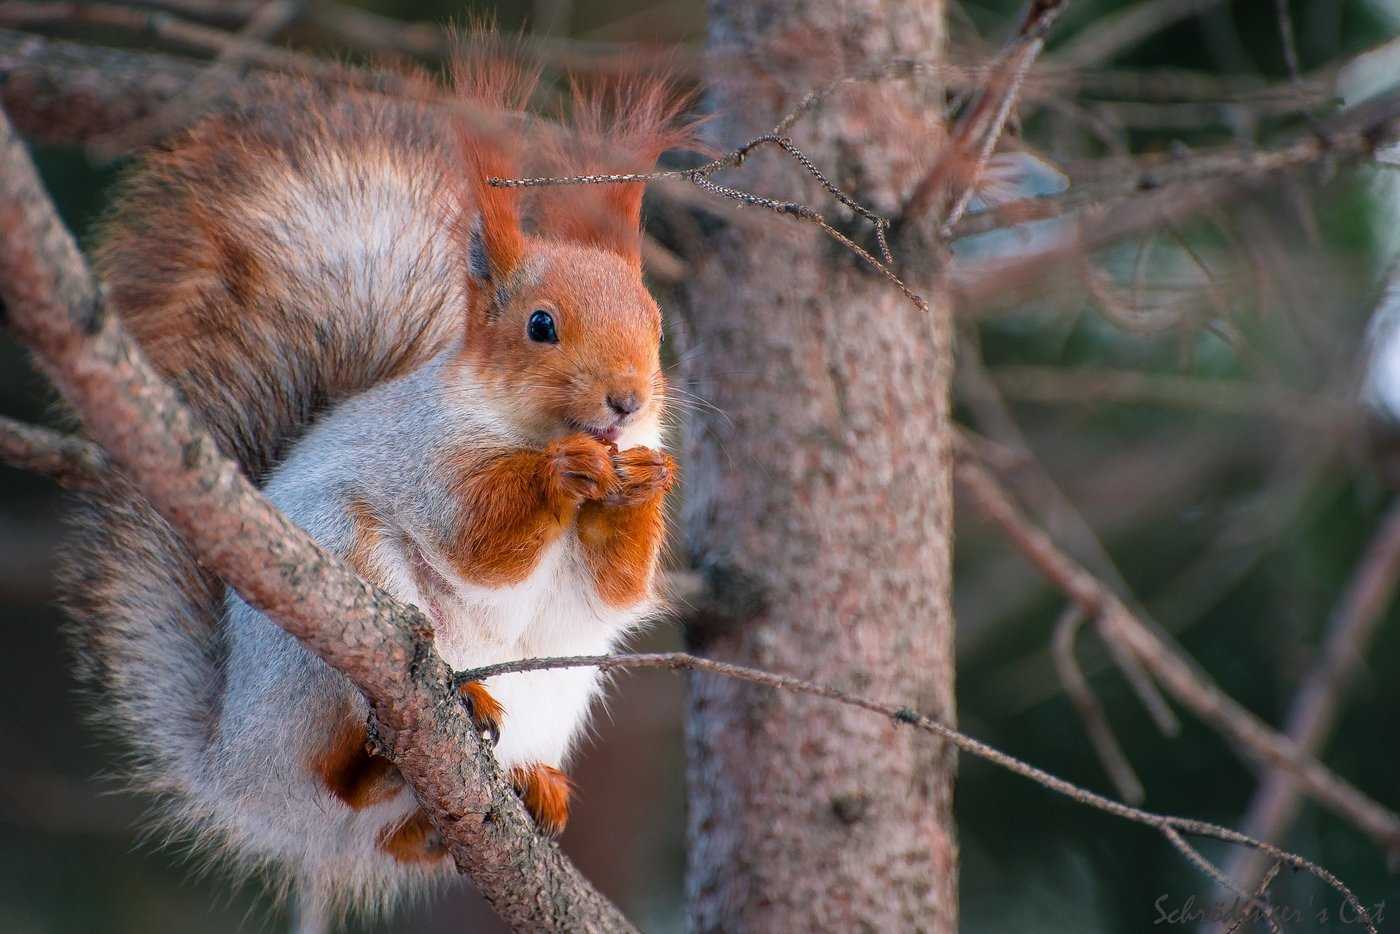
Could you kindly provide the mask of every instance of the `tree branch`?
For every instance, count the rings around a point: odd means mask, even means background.
[[[52,207],[21,141],[0,111],[0,290],[13,332],[29,347],[94,437],[189,544],[204,565],[220,574],[245,598],[349,678],[371,703],[383,746],[417,794],[457,863],[506,922],[519,930],[630,931],[622,915],[583,878],[555,845],[536,833],[518,799],[507,786],[489,751],[480,746],[466,712],[451,688],[451,672],[432,649],[430,624],[415,608],[403,606],[358,578],[344,562],[322,549],[259,494],[153,370],[106,305],[99,286]]]
[[[19,468],[51,477],[62,486],[76,490],[88,490],[98,487],[109,470],[108,458],[99,447],[79,438],[0,416],[0,460]]]
[[[1338,718],[1343,700],[1362,664],[1365,653],[1392,600],[1400,579],[1400,501],[1391,507],[1365,553],[1333,613],[1319,659],[1307,675],[1294,698],[1285,719],[1287,737],[1310,756],[1321,751]],[[1243,824],[1246,833],[1271,841],[1281,840],[1299,812],[1299,790],[1292,776],[1277,768],[1269,772],[1250,803]],[[1249,889],[1267,870],[1267,861],[1238,858],[1231,861],[1227,870],[1239,885]]]
[[[1134,6],[1100,17],[1069,40],[1056,53],[1056,59],[1078,68],[1101,63],[1114,57],[1121,51],[1137,44],[1152,35],[1182,20],[1199,14],[1219,5],[1223,0],[1144,0]]]
[[[1118,639],[1176,700],[1231,740],[1238,751],[1257,763],[1286,770],[1300,789],[1371,837],[1389,855],[1400,850],[1400,817],[1328,769],[1290,739],[1278,733],[1227,695],[1201,670],[1134,615],[1111,590],[1061,550],[1021,512],[1004,489],[982,466],[960,457],[955,474],[976,507],[994,522],[1039,572],[1090,615],[1102,619],[1106,638]]]
[[[938,736],[963,751],[1012,772],[1079,803],[1120,818],[1154,828],[1201,870],[1232,892],[1238,889],[1182,839],[1182,834],[1209,837],[1263,852],[1276,860],[1311,873],[1340,893],[1370,934],[1377,934],[1373,921],[1352,892],[1334,874],[1301,857],[1222,826],[1191,819],[1153,813],[1114,801],[1053,775],[905,706],[877,701],[816,682],[754,668],[675,652],[521,659],[462,671],[455,674],[455,683],[478,681],[513,673],[591,667],[603,672],[619,670],[656,669],[707,673],[785,691],[819,697],[888,717],[897,725],[905,725]]]

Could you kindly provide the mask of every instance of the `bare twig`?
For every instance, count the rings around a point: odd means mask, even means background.
[[[1087,734],[1103,767],[1125,802],[1136,805],[1141,803],[1144,797],[1143,786],[1112,730],[1103,707],[1084,676],[1075,657],[1075,639],[1084,622],[1084,614],[1078,606],[1070,606],[1061,616],[1056,626],[1053,639],[1053,653],[1062,686],[1079,714]]]
[[[1282,930],[1274,916],[1272,907],[1259,898],[1245,891],[1233,883],[1230,878],[1173,829],[1164,827],[1163,832],[1171,844],[1176,848],[1194,865],[1223,888],[1233,893],[1247,904],[1258,909],[1273,934],[1282,934]]]
[[[1300,421],[1316,427],[1334,429],[1356,423],[1364,414],[1357,404],[1240,381],[1207,380],[1173,375],[1123,370],[1009,366],[995,369],[991,374],[1003,391],[1012,398],[1044,403],[1099,404],[1106,402],[1149,405],[1205,411],[1226,415],[1264,416],[1289,421]]]
[[[1120,818],[1154,828],[1203,871],[1230,889],[1230,883],[1182,839],[1182,835],[1202,836],[1265,852],[1276,860],[1316,876],[1340,894],[1370,934],[1378,934],[1369,913],[1346,885],[1329,871],[1297,855],[1216,824],[1149,812],[1109,799],[1057,777],[920,713],[908,706],[877,701],[825,685],[785,675],[681,653],[632,654],[522,659],[457,672],[454,677],[456,684],[523,672],[591,667],[602,672],[641,669],[683,670],[717,675],[790,692],[820,697],[887,717],[897,725],[906,725],[938,736],[964,752],[1012,772],[1079,803]]]
[[[1181,156],[1157,156],[1135,160],[1105,160],[1094,167],[1092,180],[1071,186],[1060,194],[1014,200],[961,220],[949,233],[954,240],[1031,221],[1055,218],[1076,211],[1092,216],[1100,208],[1115,206],[1129,199],[1141,204],[1155,197],[1167,202],[1187,198],[1194,209],[1196,192],[1219,198],[1245,195],[1252,189],[1248,183],[1282,172],[1293,171],[1329,158],[1352,159],[1368,157],[1378,145],[1393,136],[1400,113],[1400,95],[1392,94],[1366,107],[1344,113],[1320,134],[1311,132],[1271,149],[1233,147]],[[1180,189],[1163,199],[1163,189]],[[1133,226],[1129,234],[1145,228]]]
[[[967,208],[1016,102],[1029,70],[1043,49],[1048,32],[1068,4],[1068,0],[1032,0],[1017,35],[992,65],[992,77],[950,135],[942,156],[913,188],[901,211],[900,225],[915,221],[931,210],[937,210],[940,235],[945,238]]]
[[[1337,720],[1343,700],[1358,671],[1368,647],[1395,594],[1400,575],[1400,502],[1390,508],[1333,613],[1319,660],[1304,679],[1287,713],[1285,730],[1289,739],[1308,754],[1316,755],[1322,749]],[[1251,801],[1243,825],[1246,833],[1271,841],[1281,840],[1299,811],[1299,793],[1292,778],[1281,770],[1270,771]],[[1228,866],[1229,874],[1243,887],[1251,887],[1266,867],[1255,860],[1234,858]]]
[[[1301,67],[1297,47],[1294,26],[1289,6],[1289,0],[1275,0],[1276,13],[1283,57],[1291,80],[1295,82],[1301,81]]]
[[[518,188],[602,184],[623,184],[683,178],[703,191],[723,197],[745,206],[762,207],[777,214],[813,224],[887,279],[921,310],[928,311],[928,303],[910,288],[894,271],[886,232],[890,226],[889,221],[858,203],[831,182],[820,170],[784,133],[807,109],[810,94],[768,133],[761,135],[697,168],[636,173],[579,175],[558,177],[504,178],[492,177],[487,180],[493,187]],[[872,222],[878,247],[884,259],[879,259],[837,229],[819,212],[804,204],[770,198],[715,183],[711,176],[722,170],[740,166],[750,154],[765,146],[775,146],[790,156],[824,188],[846,206]]]
[[[1272,882],[1282,868],[1282,864],[1275,860],[1261,880],[1255,891],[1255,898],[1263,898]],[[1242,913],[1233,922],[1225,934],[1235,934],[1249,918],[1247,914]]]
[[[1169,643],[1138,620],[1110,589],[1057,547],[1044,532],[1032,525],[996,480],[981,466],[960,458],[955,474],[976,507],[999,527],[1037,570],[1080,606],[1086,614],[1100,616],[1112,639],[1127,647],[1170,695],[1231,740],[1236,750],[1256,762],[1286,770],[1307,794],[1366,833],[1387,853],[1400,846],[1400,817],[1351,785],[1221,691],[1213,681]]]
[[[162,515],[184,536],[204,566],[221,574],[244,597],[348,677],[372,704],[384,748],[413,788],[454,858],[506,922],[519,929],[624,931],[631,927],[612,905],[587,883],[556,846],[539,836],[487,750],[481,747],[465,710],[450,689],[450,671],[431,647],[431,624],[415,608],[403,606],[358,578],[343,561],[325,551],[259,494],[152,369],[105,303],[100,289],[44,191],[23,144],[0,111],[0,291],[13,333],[28,346],[95,438]]]
[[[108,459],[99,447],[76,437],[0,416],[0,460],[19,468],[51,477],[63,486],[72,489],[91,489],[99,485],[108,471]]]
[[[1029,442],[981,359],[980,348],[970,339],[963,352],[959,354],[956,383],[979,425],[996,440],[1022,453],[1024,485],[1032,490],[1035,503],[1047,526],[1066,536],[1074,552],[1087,562],[1094,572],[1123,594],[1128,592],[1126,581],[1092,527],[1036,457]],[[1095,629],[1105,641],[1113,661],[1163,734],[1174,737],[1179,731],[1179,722],[1153,681],[1142,669],[1140,662],[1111,639],[1102,619],[1096,619]]]
[[[1182,20],[1195,16],[1220,4],[1223,0],[1144,0],[1138,4],[1101,17],[1073,37],[1057,50],[1056,59],[1075,67],[1086,67],[1112,59],[1121,51],[1130,48],[1154,34]]]

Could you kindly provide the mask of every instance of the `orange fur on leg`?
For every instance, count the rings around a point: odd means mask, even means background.
[[[434,862],[446,856],[447,851],[439,833],[433,826],[425,811],[420,807],[405,822],[387,827],[380,833],[378,844],[379,848],[400,863],[417,864]]]
[[[556,540],[573,520],[581,501],[609,494],[614,482],[614,467],[606,445],[581,433],[555,441],[543,451],[520,450],[497,456],[484,463],[469,454],[455,472],[460,478],[453,491],[460,505],[462,524],[451,547],[451,557],[459,573],[468,581],[492,587],[510,586],[525,579],[534,568],[545,548]]]
[[[365,722],[351,710],[346,710],[338,722],[327,744],[311,763],[313,773],[319,777],[324,787],[354,811],[388,800],[405,785],[401,774],[389,760],[371,754],[367,746],[368,732]]]
[[[518,766],[510,770],[509,778],[541,832],[551,837],[560,834],[566,826],[569,814],[569,803],[573,787],[569,778],[558,768],[542,764],[530,766]]]
[[[625,607],[633,605],[645,598],[649,592],[664,531],[663,499],[678,475],[676,463],[668,454],[645,448],[632,448],[615,455],[618,480],[614,493],[604,500],[585,503],[580,510],[577,525],[585,559],[593,575],[599,595],[611,607]]]

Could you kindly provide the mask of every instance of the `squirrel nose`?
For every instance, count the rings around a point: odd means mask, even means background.
[[[624,418],[636,412],[641,406],[641,401],[637,393],[632,392],[624,393],[609,393],[606,398],[607,406],[620,417]]]

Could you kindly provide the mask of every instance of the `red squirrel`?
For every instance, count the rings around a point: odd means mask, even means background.
[[[640,249],[641,184],[543,190],[522,204],[522,190],[490,186],[488,176],[515,176],[540,151],[563,171],[648,171],[662,151],[692,138],[682,99],[665,80],[632,77],[599,94],[575,94],[571,136],[538,145],[524,111],[537,74],[489,35],[478,35],[457,62],[451,88],[404,100],[294,83],[203,122],[133,170],[100,234],[97,262],[115,308],[156,367],[181,390],[222,446],[290,517],[374,584],[427,613],[438,652],[457,670],[531,656],[604,654],[659,610],[655,576],[664,534],[663,503],[678,474],[660,439],[666,387],[659,359],[662,315],[643,282]],[[178,536],[120,481],[86,504],[67,568],[80,656],[106,719],[131,745],[137,782],[165,798],[168,821],[241,870],[267,870],[296,896],[308,930],[354,907],[380,907],[413,883],[448,874],[451,862],[397,769],[367,748],[367,706],[348,681],[200,568]],[[568,817],[571,784],[562,770],[601,684],[592,669],[507,674],[463,689],[483,733],[541,831],[559,833]]]

